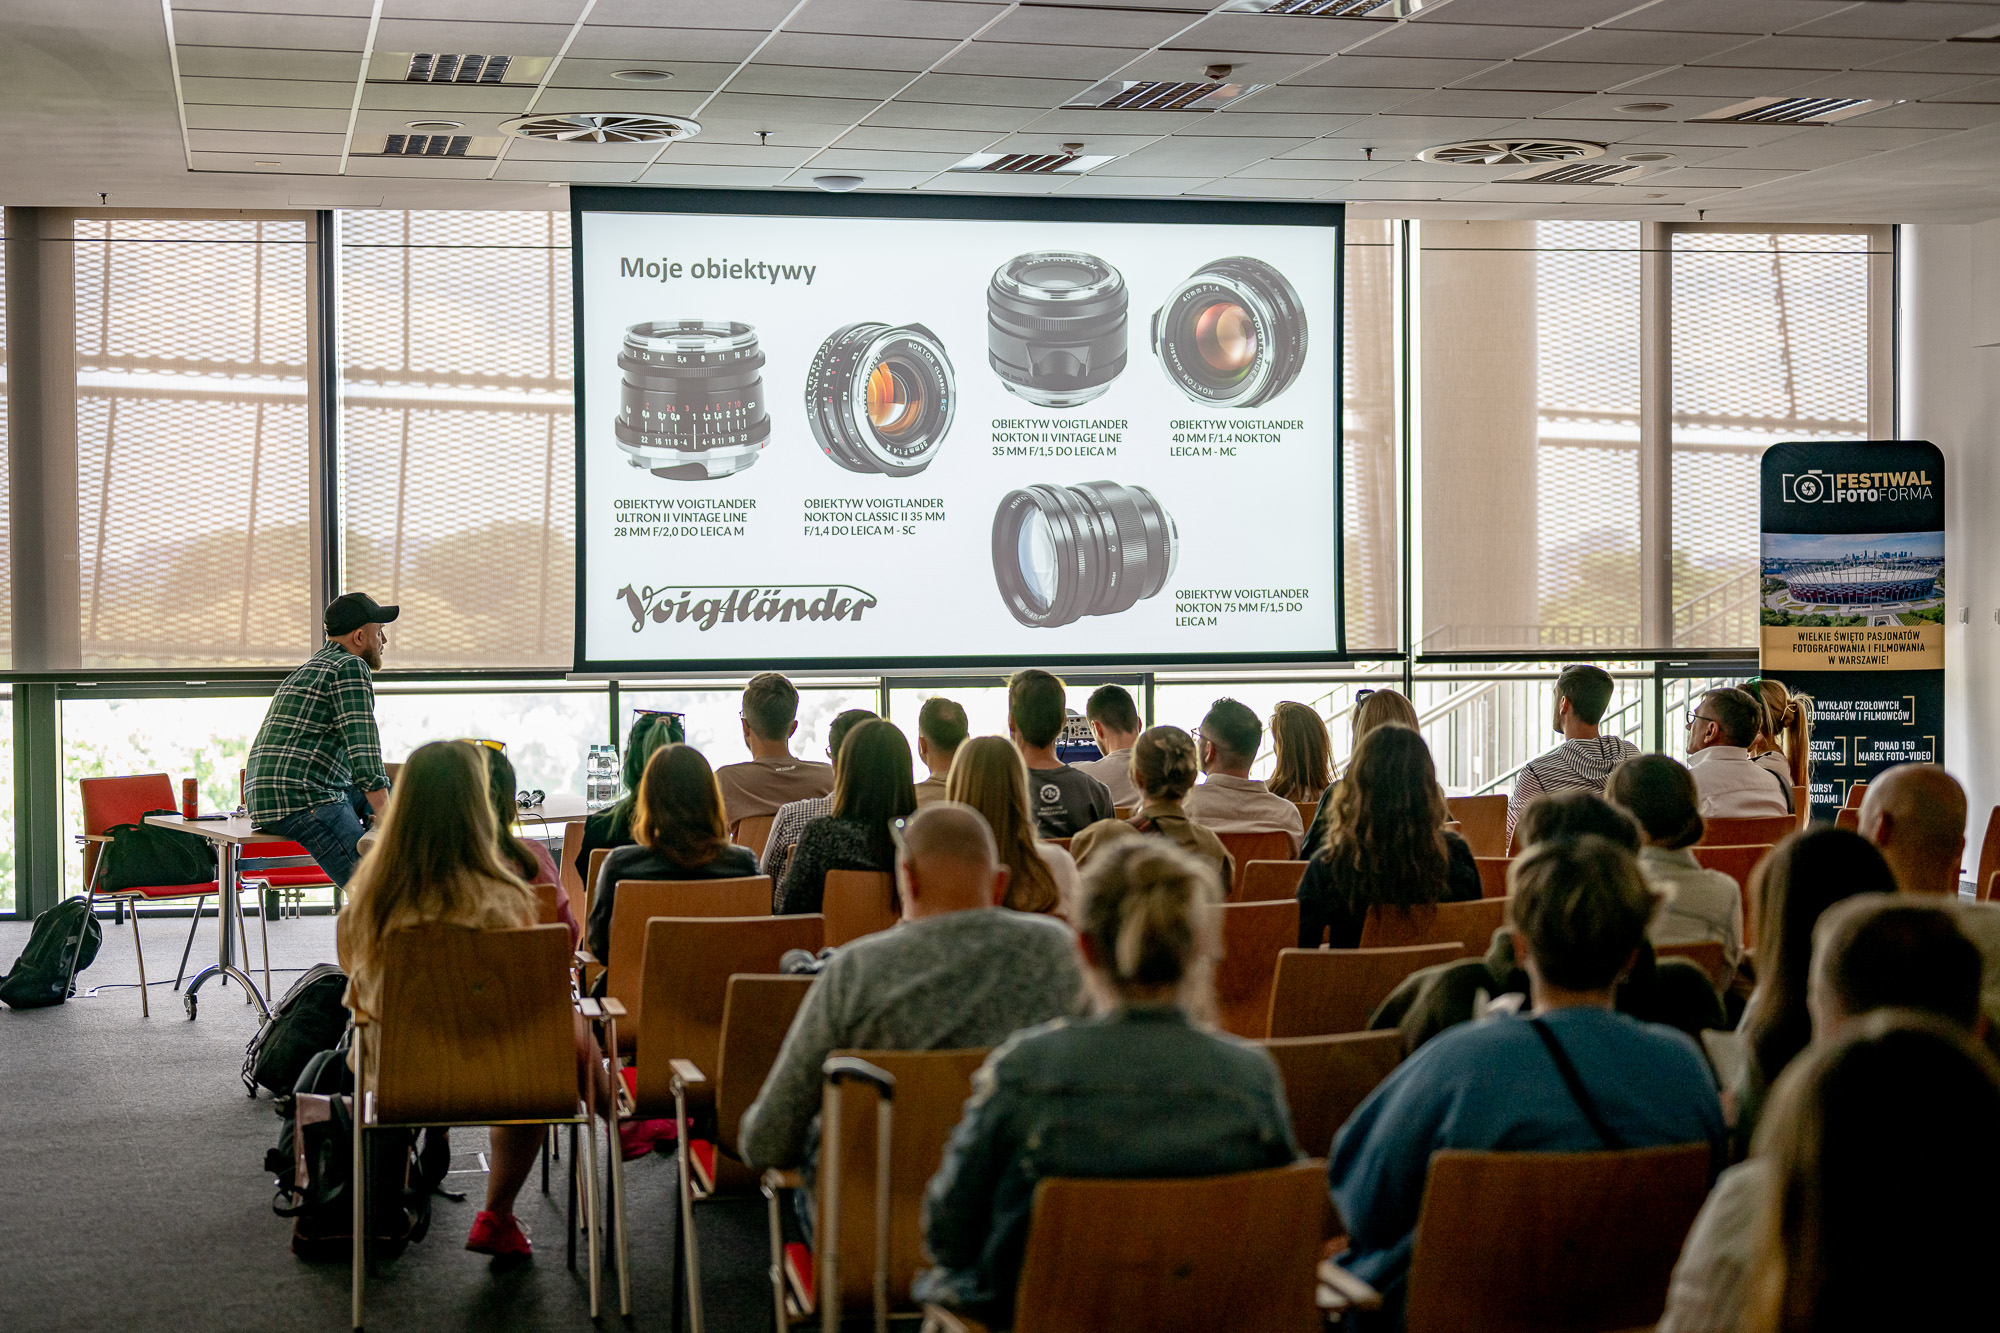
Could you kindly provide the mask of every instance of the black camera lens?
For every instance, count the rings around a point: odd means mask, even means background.
[[[824,341],[811,362],[805,392],[806,411],[816,440],[829,458],[848,471],[904,477],[923,471],[933,460],[952,424],[956,405],[954,371],[941,343],[926,327],[914,324],[893,326],[865,321],[840,328]]]
[[[1177,567],[1178,527],[1152,494],[1145,488],[1101,480],[1068,487],[1037,485],[1008,492],[996,512],[992,537],[992,554],[999,591],[1017,621],[1031,627],[1058,627],[1088,615],[1113,615],[1157,594]]]
[[[1151,343],[1170,379],[1195,402],[1224,407],[1251,408],[1269,401],[1289,388],[1303,367],[1307,342],[1306,320],[1297,293],[1284,275],[1259,259],[1238,256],[1210,262],[1178,285],[1152,319]]]
[[[751,467],[768,441],[770,425],[760,373],[766,361],[753,326],[719,321],[683,320],[640,324],[628,328],[618,361],[623,376],[621,411],[614,425],[615,439],[634,465],[668,480],[707,480],[729,476]]]
[[[1097,256],[1073,251],[1037,251],[1016,256],[995,271],[988,290],[989,363],[1011,392],[1047,409],[1076,407],[1101,395],[1126,366],[1128,293],[1121,273]]]

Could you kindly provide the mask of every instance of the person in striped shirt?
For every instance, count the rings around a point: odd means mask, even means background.
[[[1620,762],[1639,753],[1637,747],[1621,738],[1600,736],[1599,725],[1616,689],[1611,676],[1599,667],[1581,664],[1565,667],[1557,682],[1552,727],[1564,736],[1564,743],[1527,764],[1521,771],[1508,801],[1507,832],[1510,847],[1517,821],[1530,802],[1543,795],[1578,789],[1601,792],[1609,775]]]

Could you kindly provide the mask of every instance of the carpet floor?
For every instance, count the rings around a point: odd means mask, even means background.
[[[190,1022],[170,981],[188,926],[186,918],[147,921],[145,928],[151,1018],[141,1018],[131,924],[115,927],[106,916],[101,955],[79,978],[79,998],[49,1010],[0,1011],[0,1328],[13,1332],[108,1329],[186,1333],[347,1329],[350,1274],[346,1262],[310,1265],[289,1253],[291,1223],[271,1213],[272,1181],[261,1165],[281,1126],[267,1093],[247,1099],[237,1073],[257,1019],[237,986],[204,985],[197,1020]],[[589,1330],[582,1239],[576,1273],[564,1266],[564,1160],[552,1173],[548,1197],[532,1176],[516,1210],[537,1244],[532,1264],[504,1271],[461,1247],[483,1195],[484,1129],[453,1131],[454,1169],[446,1188],[468,1192],[466,1203],[437,1199],[430,1237],[380,1268],[368,1287],[367,1328],[382,1331]],[[719,1333],[771,1327],[764,1208],[760,1197],[698,1208],[708,1328]],[[634,1328],[673,1328],[672,1256],[677,1237],[673,1158],[655,1155],[626,1166]],[[271,922],[273,985],[281,994],[305,967],[334,958],[333,920],[322,917]],[[0,923],[0,969],[10,966],[27,939],[27,923]],[[200,923],[189,972],[216,955],[213,918]],[[618,1326],[616,1277],[607,1253],[604,1280],[605,1326]],[[251,957],[261,961],[251,920]]]

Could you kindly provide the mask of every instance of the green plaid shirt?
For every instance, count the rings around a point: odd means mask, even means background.
[[[245,798],[252,821],[261,826],[312,807],[349,799],[350,787],[373,790],[388,786],[375,717],[371,672],[365,660],[331,641],[280,684],[249,754],[245,780]]]

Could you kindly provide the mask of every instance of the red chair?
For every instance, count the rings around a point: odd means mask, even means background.
[[[240,883],[258,885],[260,936],[265,958],[265,992],[271,994],[271,979],[269,974],[267,919],[275,898],[291,895],[296,903],[306,889],[329,888],[333,890],[335,913],[340,909],[341,890],[311,858],[311,854],[302,844],[292,841],[252,843],[238,862]],[[239,800],[243,799],[245,772],[239,769]]]
[[[86,896],[93,906],[99,901],[111,903],[122,916],[129,907],[139,972],[143,1017],[150,1015],[137,908],[140,903],[194,899],[194,915],[182,961],[183,974],[203,905],[202,900],[211,895],[218,895],[218,929],[230,929],[226,904],[220,904],[218,882],[103,890],[97,885],[100,851],[111,839],[106,831],[115,825],[140,823],[147,812],[179,809],[173,783],[166,773],[139,775],[80,779],[79,785],[84,832],[81,836]]]

